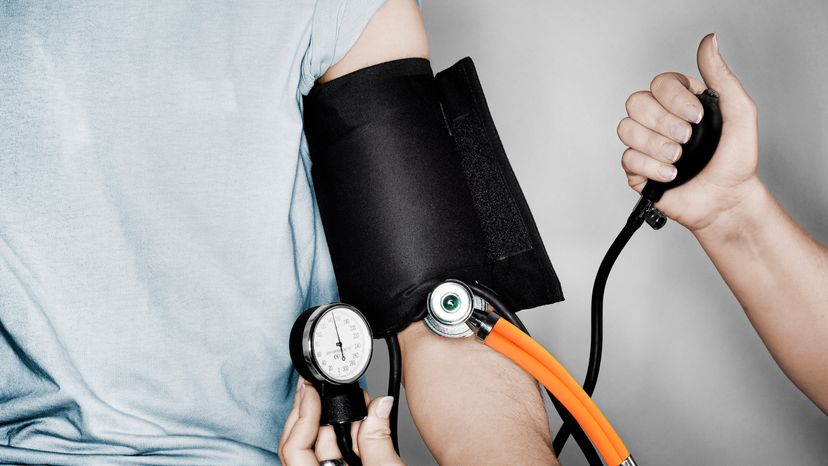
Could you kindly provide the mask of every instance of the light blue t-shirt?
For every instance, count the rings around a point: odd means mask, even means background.
[[[306,307],[336,299],[335,282],[310,183],[310,166],[302,129],[301,97],[326,70],[346,53],[384,0],[327,0],[239,2],[162,1],[0,2],[0,464],[278,464],[277,441],[292,400],[295,378],[288,354],[288,334],[295,316]]]

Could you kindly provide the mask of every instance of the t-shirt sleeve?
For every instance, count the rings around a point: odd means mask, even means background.
[[[386,0],[317,0],[315,6],[311,24],[310,42],[302,60],[300,90],[302,95],[306,95],[313,86],[315,81],[327,71],[329,67],[338,62],[354,44],[370,20]]]

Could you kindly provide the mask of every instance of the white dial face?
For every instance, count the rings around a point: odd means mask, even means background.
[[[346,307],[332,307],[324,312],[317,320],[311,338],[313,355],[316,365],[322,374],[333,381],[344,383],[352,382],[362,375],[370,361],[373,341],[368,326],[362,317],[351,309]]]

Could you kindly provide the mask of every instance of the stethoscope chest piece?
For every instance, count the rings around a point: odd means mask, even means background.
[[[425,325],[433,332],[441,336],[453,338],[462,338],[472,335],[473,330],[466,324],[475,310],[486,310],[486,303],[481,298],[473,294],[471,289],[462,282],[455,280],[446,280],[433,289],[427,299],[428,313],[424,320]]]

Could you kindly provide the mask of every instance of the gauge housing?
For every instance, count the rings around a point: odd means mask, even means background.
[[[298,373],[308,381],[336,385],[345,385],[356,382],[363,375],[370,363],[373,349],[373,337],[370,326],[364,316],[355,307],[342,303],[331,303],[308,309],[301,314],[296,321],[291,331],[289,344],[291,359]],[[366,355],[360,360],[360,365],[354,373],[344,378],[339,378],[324,369],[316,356],[314,349],[314,336],[322,319],[330,313],[339,309],[345,310],[358,318],[357,326],[361,326],[359,333],[365,332],[365,347],[361,350]]]

